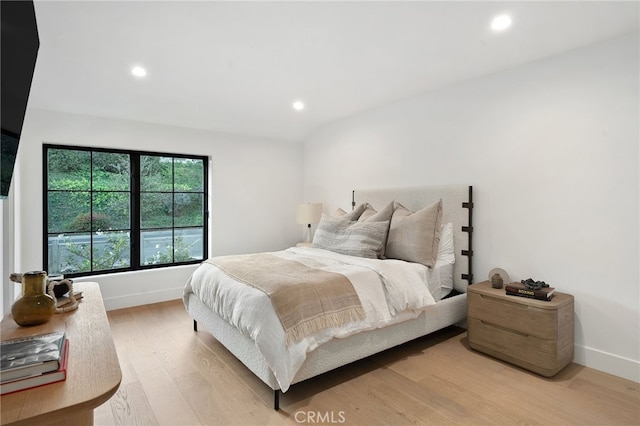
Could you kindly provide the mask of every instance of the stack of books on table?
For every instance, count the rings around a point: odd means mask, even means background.
[[[71,305],[72,301],[69,297],[70,293],[66,293],[68,294],[56,298],[56,308],[63,308],[69,306],[67,305]],[[81,291],[74,291],[73,295],[76,301],[77,301],[83,298],[83,292]]]
[[[64,332],[55,332],[18,338],[2,341],[0,345],[0,391],[2,395],[43,385],[62,381],[66,379],[67,360],[69,349],[69,343]]]
[[[534,299],[547,301],[551,300],[556,289],[552,287],[543,287],[539,289],[530,289],[521,283],[514,282],[505,286],[506,294],[511,295],[532,298]]]

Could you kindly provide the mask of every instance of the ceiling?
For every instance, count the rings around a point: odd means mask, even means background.
[[[278,140],[303,141],[321,126],[363,111],[466,79],[495,72],[578,47],[639,31],[639,2],[481,2],[360,2],[216,2],[156,1],[122,2],[74,1],[34,1],[40,40],[40,48],[29,101],[30,107],[257,136]],[[500,34],[489,29],[492,18],[500,13],[510,13],[514,25]],[[134,65],[144,66],[149,74],[144,78],[135,78],[130,71]],[[292,103],[299,98],[307,106],[301,113],[293,110]]]

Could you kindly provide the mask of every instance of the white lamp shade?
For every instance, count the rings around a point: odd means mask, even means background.
[[[322,203],[307,203],[305,204],[298,204],[296,211],[296,224],[316,224],[320,221],[323,209]]]

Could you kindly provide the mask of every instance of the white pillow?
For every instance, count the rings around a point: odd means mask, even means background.
[[[440,239],[439,243],[437,256],[437,260],[448,263],[453,264],[455,263],[455,254],[453,232],[453,223],[448,223],[441,226]]]
[[[429,283],[429,289],[436,301],[450,293],[453,287],[455,256],[453,233],[453,223],[448,223],[441,226],[440,239],[437,258],[435,265],[431,272]]]

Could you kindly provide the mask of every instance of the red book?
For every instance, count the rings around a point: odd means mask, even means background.
[[[0,394],[3,395],[19,391],[37,387],[48,384],[64,381],[66,378],[67,366],[69,347],[69,342],[67,338],[64,343],[60,366],[58,370],[38,375],[6,382],[0,384]]]

